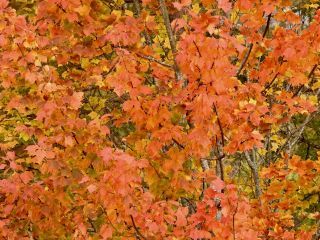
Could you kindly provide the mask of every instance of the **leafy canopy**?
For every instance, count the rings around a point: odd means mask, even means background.
[[[317,136],[320,84],[318,69],[320,46],[320,13],[318,1],[264,0],[183,0],[179,1],[151,0],[62,0],[14,1],[0,0],[0,239],[289,239],[316,239],[319,234],[319,180],[320,162],[316,152],[319,144]]]

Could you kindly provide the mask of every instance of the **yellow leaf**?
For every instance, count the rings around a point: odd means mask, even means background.
[[[254,104],[252,105],[256,105],[257,101],[254,99],[250,98],[249,103]]]
[[[90,11],[90,10],[89,6],[85,5],[81,5],[80,7],[76,8],[75,7],[75,11],[79,13],[80,16],[88,16]]]
[[[261,57],[263,54],[263,52],[259,51],[258,50],[255,54],[256,57]]]
[[[198,14],[200,11],[200,7],[198,3],[192,5],[192,10],[196,13]]]
[[[96,112],[92,111],[88,116],[92,119],[95,119],[99,116]]]
[[[132,17],[133,17],[133,12],[128,10],[125,10],[125,15]]]
[[[291,71],[289,70],[287,70],[284,75],[287,77],[292,77],[293,76]]]
[[[107,44],[107,45],[103,47],[103,51],[107,54],[111,53],[113,50],[110,44]]]
[[[313,90],[320,88],[320,81],[316,82],[312,87],[312,91]]]
[[[261,149],[258,149],[258,153],[263,156],[267,153],[267,150],[263,148],[259,148]]]
[[[84,69],[88,68],[90,65],[90,63],[89,58],[82,58],[81,61],[81,67]]]
[[[238,21],[239,17],[238,11],[237,10],[233,10],[231,13],[231,22],[232,22],[234,23]]]
[[[35,66],[40,67],[42,66],[41,61],[38,59],[36,59],[35,62]]]
[[[166,38],[164,43],[163,46],[167,48],[170,48],[170,43],[168,38]]]
[[[120,10],[113,10],[111,14],[113,14],[117,16],[117,18],[121,17],[122,13]]]
[[[318,97],[316,96],[310,96],[309,99],[312,103],[316,105],[318,102]]]

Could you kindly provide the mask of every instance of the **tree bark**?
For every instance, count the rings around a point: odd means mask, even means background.
[[[174,68],[175,74],[177,80],[182,80],[182,74],[177,64],[175,56],[177,51],[176,48],[176,41],[172,30],[168,12],[166,5],[165,0],[159,0],[160,8],[161,12],[164,22],[169,40],[170,45],[173,57],[174,64]]]

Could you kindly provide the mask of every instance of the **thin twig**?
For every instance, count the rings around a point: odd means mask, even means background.
[[[113,73],[113,71],[116,67],[117,63],[119,62],[119,58],[118,58],[109,70],[110,71],[104,72],[102,74],[103,78],[104,77],[108,76],[112,71]]]
[[[285,143],[277,150],[273,159],[273,160],[278,157],[281,151],[288,146],[290,150],[295,144],[298,140],[303,132],[306,126],[313,118],[319,111],[319,108],[318,110],[308,115],[304,121],[300,126],[300,127],[295,130],[287,139]],[[320,88],[315,95],[319,97],[320,93]],[[291,154],[289,151],[289,155]]]
[[[151,61],[155,62],[163,66],[170,68],[174,68],[175,67],[171,65],[161,61],[153,57],[145,55],[138,53],[137,52],[137,56],[145,59]]]
[[[172,138],[172,140],[176,145],[177,143],[177,146],[181,149],[185,149],[185,146],[177,141],[176,139]]]
[[[242,62],[239,69],[236,74],[237,78],[239,76],[242,70],[246,64],[252,51],[253,47],[253,43],[252,42],[249,46],[249,48],[245,56],[245,57]],[[263,38],[265,38],[265,37],[270,25],[271,15],[270,13],[268,16],[268,17],[264,33],[263,34]]]
[[[267,22],[263,35],[263,37],[264,39],[268,31],[270,25],[271,15],[272,17],[271,12],[268,16]]]
[[[310,72],[308,76],[308,79],[310,79],[313,75],[318,66],[318,64],[315,64]],[[304,85],[301,85],[298,90],[294,93],[293,97],[294,97],[298,96],[302,89],[303,89]]]
[[[238,210],[238,207],[239,201],[237,201],[237,205],[235,210],[232,216],[232,228],[233,236],[233,240],[236,240],[235,224],[235,216]]]
[[[242,62],[239,69],[236,74],[238,76],[239,76],[242,70],[247,62],[251,52],[253,48],[253,44],[252,42],[249,46],[249,48],[245,56],[245,57]]]
[[[134,228],[136,232],[141,238],[146,240],[148,238],[144,237],[144,236],[137,227],[135,223],[134,219],[132,215],[130,215],[131,220]]]
[[[222,126],[219,116],[217,109],[214,103],[213,104],[213,108],[217,117],[217,120],[220,131],[221,137],[221,139],[223,147],[225,146],[224,136],[224,132]]]
[[[220,170],[220,177],[223,181],[224,179],[224,172],[222,160],[223,159],[225,155],[222,153],[221,155],[219,148],[220,143],[219,142],[217,148],[218,151],[218,155],[217,162],[219,166]],[[221,136],[221,140],[222,146],[223,147],[225,146],[224,133],[221,121],[220,120],[217,108],[213,102],[213,108],[217,117],[218,126],[219,126]]]
[[[268,90],[277,78],[279,74],[279,72],[277,72],[271,81],[267,84],[262,92],[263,93],[267,92],[265,91]]]
[[[202,57],[200,50],[195,41],[193,39],[193,42],[197,50],[197,52],[198,52],[200,57]]]

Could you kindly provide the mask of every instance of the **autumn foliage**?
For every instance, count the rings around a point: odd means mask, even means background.
[[[44,0],[34,1],[33,11],[21,15],[15,4],[6,0],[0,0],[0,239],[201,239],[232,240],[320,239],[319,209],[320,157],[302,156],[297,149],[303,146],[301,138],[311,130],[307,127],[318,119],[320,84],[318,68],[320,57],[320,17],[319,2],[310,0],[301,5],[289,0],[141,0]]]

